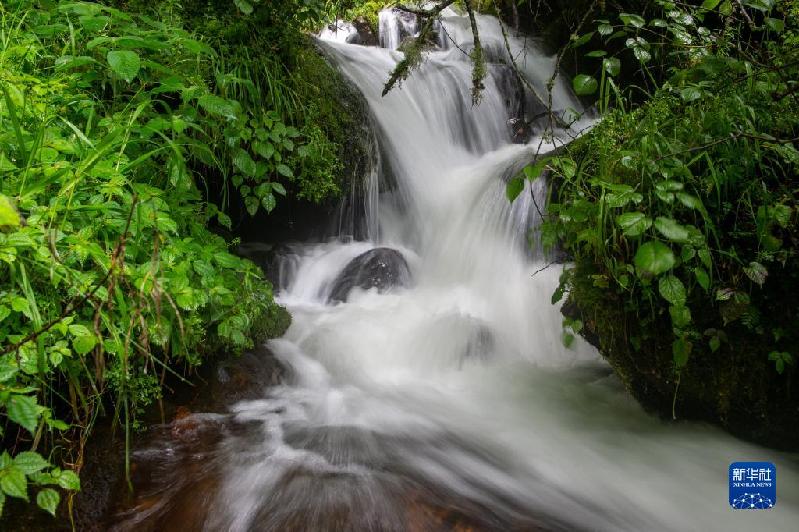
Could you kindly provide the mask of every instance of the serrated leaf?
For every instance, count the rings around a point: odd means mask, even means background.
[[[664,244],[658,241],[651,241],[642,245],[638,250],[634,258],[634,262],[639,271],[654,275],[658,275],[672,269],[675,263],[675,258],[671,249]]]
[[[254,216],[257,212],[259,204],[259,199],[256,197],[251,195],[244,198],[244,200],[246,209],[251,216]]]
[[[581,96],[585,96],[593,94],[598,90],[598,82],[594,77],[584,74],[580,74],[575,77],[572,84],[575,94]]]
[[[60,496],[58,492],[51,488],[44,488],[37,495],[37,505],[42,509],[55,516],[56,510],[60,501]]]
[[[607,24],[600,24],[597,29],[598,33],[603,36],[605,36],[609,35],[613,33],[613,28],[611,25]]]
[[[21,470],[24,474],[29,475],[36,473],[44,469],[50,465],[42,456],[35,452],[29,451],[25,451],[17,454],[13,460],[14,465]]]
[[[5,468],[0,474],[0,488],[6,495],[17,498],[28,500],[27,489],[27,480],[25,474],[19,469],[13,465]]]
[[[245,149],[239,149],[236,154],[233,161],[234,165],[243,173],[248,176],[254,177],[256,173],[256,163]]]
[[[42,407],[38,405],[35,397],[19,394],[11,395],[6,404],[7,414],[10,420],[25,428],[32,434],[36,431]]]
[[[524,179],[520,177],[515,177],[508,182],[506,186],[506,195],[509,201],[512,202],[519,196],[524,189]]]
[[[685,206],[691,209],[697,209],[701,210],[703,206],[701,200],[695,196],[684,192],[676,192],[676,198]]]
[[[285,196],[287,193],[284,187],[281,183],[276,182],[272,182],[271,185],[273,191],[281,195]]]
[[[51,473],[58,485],[65,489],[76,491],[80,489],[80,480],[77,474],[70,470],[62,470],[60,471]]]
[[[635,237],[640,235],[652,226],[652,220],[640,212],[631,212],[629,213],[624,213],[616,218],[617,223],[622,229],[625,236],[631,237]]]
[[[690,325],[692,318],[690,310],[685,305],[674,305],[669,307],[669,311],[672,322],[672,326],[677,329],[683,329]]]
[[[139,55],[135,52],[128,50],[116,50],[108,52],[106,58],[112,71],[120,77],[129,83],[135,78],[138,73],[141,66],[141,61]]]
[[[661,296],[673,305],[680,306],[684,305],[686,300],[687,295],[685,287],[680,279],[673,275],[668,275],[660,278],[659,283],[659,292]]]
[[[761,264],[757,262],[750,262],[749,266],[744,268],[744,272],[747,276],[751,280],[755,283],[761,286],[765,283],[768,273],[767,269]]]
[[[677,242],[684,242],[688,240],[689,234],[687,229],[671,218],[663,217],[657,217],[654,223],[655,229],[668,239]]]
[[[645,63],[651,60],[651,54],[647,50],[642,47],[637,47],[633,48],[633,55],[641,62]]]

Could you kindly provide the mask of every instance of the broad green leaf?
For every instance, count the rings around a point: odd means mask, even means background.
[[[273,191],[281,195],[285,196],[287,192],[282,184],[277,182],[273,182],[271,183],[272,189]]]
[[[65,489],[76,491],[80,489],[80,480],[77,474],[70,470],[57,470],[51,473],[58,485]]]
[[[3,469],[0,473],[0,488],[6,495],[17,498],[28,500],[27,489],[27,480],[24,472],[15,466],[12,465]]]
[[[684,192],[677,192],[676,197],[683,205],[691,209],[697,209],[701,210],[703,206],[701,200],[695,196]]]
[[[749,266],[744,268],[744,272],[747,276],[751,280],[755,283],[761,286],[765,283],[768,273],[767,269],[761,264],[757,262],[750,262]]]
[[[616,218],[617,223],[622,229],[625,236],[631,237],[635,237],[640,235],[652,226],[652,220],[640,212],[631,212],[629,213],[624,213]]]
[[[6,404],[7,414],[10,420],[20,425],[33,434],[36,430],[42,407],[38,405],[35,397],[18,394],[12,394]]]
[[[709,342],[709,346],[712,352],[714,353],[719,349],[721,342],[718,336],[716,335],[715,335],[710,338]]]
[[[655,228],[664,236],[668,239],[677,242],[684,242],[688,240],[689,234],[687,229],[671,218],[663,217],[656,217],[654,224]]]
[[[244,202],[245,200],[245,205],[246,209],[251,216],[254,216],[257,212],[259,204],[259,199],[255,196],[246,196]]]
[[[692,343],[682,338],[673,341],[673,358],[676,368],[679,369],[683,368],[687,364],[692,348]]]
[[[642,245],[638,250],[634,258],[634,262],[639,271],[654,275],[658,275],[672,269],[675,263],[675,258],[671,249],[664,244],[658,241],[651,241]]]
[[[708,290],[710,286],[710,279],[708,273],[702,268],[697,267],[693,270],[698,283],[703,289]]]
[[[579,74],[573,80],[573,89],[576,94],[580,96],[585,96],[593,94],[598,90],[598,82],[594,77],[583,74]]]
[[[239,149],[236,154],[233,161],[235,166],[246,175],[252,177],[256,175],[256,164],[247,151],[243,149]]]
[[[599,34],[603,36],[605,36],[609,35],[613,33],[613,28],[611,25],[607,24],[600,24],[597,29]]]
[[[617,76],[620,72],[621,67],[621,63],[619,59],[614,57],[603,59],[603,67],[606,73],[611,76]]]
[[[249,1],[245,0],[234,0],[234,3],[236,6],[243,14],[248,15],[252,14],[253,10],[253,6]]]
[[[222,116],[230,120],[235,120],[237,113],[237,105],[232,101],[210,94],[202,95],[198,100],[198,105],[209,113]]]
[[[640,16],[635,14],[621,13],[619,16],[622,21],[625,25],[632,26],[636,28],[640,28],[644,26],[647,22]]]
[[[261,202],[265,210],[269,213],[275,208],[276,204],[276,198],[272,193],[268,193],[262,198]]]
[[[785,24],[783,20],[772,18],[767,17],[764,21],[767,27],[771,30],[776,33],[782,33],[785,28]]]
[[[293,177],[293,173],[291,169],[292,168],[290,168],[284,164],[278,164],[276,167],[277,172],[281,175],[289,178]]]
[[[76,353],[80,355],[84,355],[90,352],[94,348],[97,343],[97,338],[92,334],[74,337],[72,341],[73,348]]]
[[[684,88],[680,91],[680,95],[684,102],[690,102],[701,99],[702,95],[702,90],[695,86],[689,86]]]
[[[711,11],[713,10],[720,4],[721,0],[704,0],[704,1],[700,7],[704,10]]]
[[[677,306],[681,306],[685,304],[687,295],[685,287],[680,279],[673,275],[668,275],[660,278],[659,283],[659,292],[663,298],[672,304]]]
[[[18,227],[21,222],[21,218],[14,204],[10,198],[4,194],[0,194],[0,227],[6,226],[7,227]]]
[[[27,451],[18,453],[13,460],[14,465],[27,475],[30,475],[38,472],[50,465],[42,456],[35,452]]]
[[[646,63],[652,58],[650,53],[642,47],[636,47],[632,49],[634,56],[642,63]]]
[[[526,177],[531,181],[535,181],[541,176],[545,169],[549,159],[543,158],[538,160],[533,164],[524,168],[523,171]]]
[[[37,495],[37,505],[42,509],[48,512],[55,517],[56,510],[60,501],[60,496],[58,492],[51,488],[44,488]]]
[[[640,203],[643,199],[642,194],[633,191],[632,187],[628,187],[628,190],[624,190],[619,192],[613,192],[605,195],[605,202],[608,207],[613,208],[619,208],[623,207],[629,203],[632,202],[636,204]]]
[[[677,329],[683,329],[687,327],[691,324],[692,318],[690,310],[685,305],[673,305],[669,307],[669,312],[672,322],[672,326]]]
[[[141,64],[140,56],[135,52],[128,50],[115,50],[109,51],[106,57],[109,65],[113,72],[129,83],[134,79],[139,71]]]
[[[508,182],[506,186],[506,195],[509,201],[512,202],[519,196],[524,189],[524,179],[520,177],[515,177]]]

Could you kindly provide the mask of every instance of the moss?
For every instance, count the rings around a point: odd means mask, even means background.
[[[256,346],[269,339],[281,337],[291,325],[292,319],[291,314],[282,306],[275,304],[269,307],[255,322],[250,334]]]
[[[665,418],[698,419],[716,423],[737,436],[776,448],[792,450],[799,448],[799,432],[795,428],[799,422],[799,406],[796,395],[791,393],[791,384],[798,379],[796,370],[789,367],[783,375],[777,374],[768,358],[769,343],[742,326],[728,330],[728,339],[715,354],[704,344],[695,343],[690,363],[684,368],[678,378],[673,369],[672,334],[667,316],[641,314],[628,305],[623,297],[606,288],[594,286],[592,276],[600,270],[588,260],[579,260],[571,278],[571,291],[562,311],[566,316],[580,318],[584,324],[583,336],[596,347],[613,368],[629,392],[648,410]],[[700,324],[700,329],[715,325],[717,313],[713,308],[702,314],[693,312]],[[796,292],[781,290],[784,298]]]

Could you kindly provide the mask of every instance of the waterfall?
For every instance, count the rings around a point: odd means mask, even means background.
[[[634,402],[592,348],[578,339],[569,350],[561,342],[561,314],[549,301],[563,267],[546,267],[542,253],[529,250],[530,230],[540,222],[546,200],[546,183],[539,178],[511,205],[505,196],[505,182],[541,153],[556,149],[592,123],[564,81],[558,78],[553,91],[553,107],[570,126],[544,137],[539,127],[526,143],[514,143],[510,124],[522,107],[530,118],[542,102],[528,90],[519,96],[509,75],[506,46],[497,19],[479,15],[480,36],[490,63],[480,106],[471,106],[469,51],[473,45],[467,18],[448,8],[443,14],[437,48],[430,50],[418,71],[383,98],[383,85],[402,56],[397,50],[402,39],[418,30],[414,17],[388,9],[380,13],[380,47],[357,46],[335,32],[322,35],[335,62],[362,92],[371,109],[381,161],[365,184],[367,237],[293,246],[277,294],[294,319],[286,335],[267,344],[292,373],[288,382],[266,389],[261,399],[238,402],[223,418],[227,424],[214,450],[194,459],[197,479],[174,481],[182,491],[170,501],[147,505],[120,529],[133,529],[149,523],[155,531],[190,515],[196,527],[213,530],[494,530],[792,530],[799,521],[799,487],[794,460],[736,440],[714,428],[696,424],[669,425],[648,415]],[[726,503],[726,475],[729,462],[767,457],[778,465],[780,482],[778,507],[765,513],[731,512]],[[404,257],[412,282],[384,290],[354,288],[343,303],[329,298],[352,261],[377,248],[390,248]],[[508,43],[528,84],[543,94],[555,63],[530,40],[512,34]],[[157,494],[171,493],[164,479]]]

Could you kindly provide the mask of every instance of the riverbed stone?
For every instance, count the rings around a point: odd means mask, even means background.
[[[353,289],[357,287],[366,290],[377,287],[378,292],[383,292],[391,288],[408,286],[411,281],[410,271],[406,260],[400,252],[394,249],[382,247],[370,250],[351,260],[334,281],[328,302],[345,302]]]

